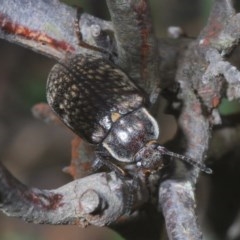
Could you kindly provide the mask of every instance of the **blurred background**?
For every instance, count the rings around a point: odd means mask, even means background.
[[[41,102],[46,102],[45,91],[46,80],[49,72],[55,62],[31,51],[4,41],[0,39],[0,157],[5,166],[19,179],[27,185],[47,189],[56,188],[72,180],[70,176],[62,172],[62,168],[70,164],[70,157],[72,135],[68,130],[62,127],[51,124],[48,125],[41,121],[34,118],[31,113],[31,107],[35,104]],[[9,218],[0,212],[0,240],[49,240],[55,239],[62,240],[67,238],[69,240],[105,240],[109,239],[114,240],[118,240],[122,239],[114,232],[106,228],[98,228],[92,227],[85,229],[81,229],[75,226],[45,226],[26,223],[19,219]],[[211,0],[170,0],[166,1],[162,0],[151,0],[155,29],[159,36],[163,37],[167,35],[167,28],[172,25],[177,26],[181,26],[189,36],[196,36],[203,27],[206,21],[212,2]],[[102,18],[109,19],[105,1],[101,0],[84,0],[66,1],[65,2],[70,5],[79,5],[83,7],[85,11]],[[162,142],[164,142],[172,137],[174,133],[174,121],[171,116],[163,115],[161,119],[162,133]],[[222,112],[225,113],[235,111],[240,108],[238,104],[225,102],[222,108]],[[201,188],[199,195],[205,196],[204,188]],[[207,181],[203,176],[202,182]]]

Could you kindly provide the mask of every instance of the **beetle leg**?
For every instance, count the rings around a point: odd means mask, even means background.
[[[96,160],[95,158],[91,166],[92,172],[96,172],[105,165],[103,163],[97,156]]]
[[[138,189],[139,183],[139,179],[138,174],[134,174],[132,181],[132,182],[129,186],[129,191],[127,200],[125,208],[125,214],[130,215],[132,213],[134,202],[134,192]]]
[[[99,160],[106,166],[111,170],[117,173],[118,177],[124,180],[126,179],[127,175],[127,173],[119,166],[113,162],[112,158],[108,156],[104,156],[104,158],[99,156],[98,155]]]
[[[134,201],[134,193],[136,189],[137,189],[139,184],[138,180],[138,174],[134,174],[131,184],[127,184],[128,188],[127,198],[125,206],[125,211],[124,209],[125,214],[129,215],[131,214]],[[129,177],[128,173],[123,169],[119,166],[113,162],[113,158],[112,158],[108,156],[104,156],[104,158],[98,156],[101,162],[111,170],[115,172],[116,172],[117,176],[124,181]]]
[[[109,52],[102,48],[96,47],[98,46],[91,45],[84,41],[82,35],[80,25],[80,21],[81,15],[83,11],[82,8],[78,7],[77,8],[77,12],[76,17],[74,23],[74,27],[76,35],[77,35],[78,41],[79,46],[84,47],[84,48],[100,52],[105,54],[109,54]]]

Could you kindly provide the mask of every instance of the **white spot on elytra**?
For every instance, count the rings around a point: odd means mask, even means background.
[[[119,131],[118,134],[119,138],[124,142],[128,142],[129,138],[127,137],[129,136],[127,132],[123,131]]]

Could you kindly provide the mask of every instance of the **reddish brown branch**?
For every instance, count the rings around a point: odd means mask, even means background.
[[[73,133],[74,137],[72,141],[72,151],[71,162],[70,166],[64,168],[63,171],[69,174],[75,179],[81,178],[90,174],[94,172],[94,168],[93,163],[96,156],[94,152],[95,147],[87,143]],[[40,103],[35,105],[32,107],[32,112],[34,116],[35,117],[47,123],[50,123],[59,124],[64,127],[65,127],[58,117],[52,110],[48,104],[44,103]],[[67,130],[71,131],[70,129]]]
[[[37,103],[39,104],[35,104],[32,108],[32,113],[34,117],[43,121],[47,123],[51,123],[53,122],[59,124],[61,123],[62,124],[60,120],[56,115],[51,109],[49,105],[46,103]]]
[[[69,167],[64,168],[64,172],[68,173],[75,179],[81,178],[91,174],[95,171],[93,164],[94,166],[94,161],[96,157],[95,153],[94,152],[94,146],[91,145],[85,142],[77,136],[76,135],[72,141],[72,146],[71,163]]]

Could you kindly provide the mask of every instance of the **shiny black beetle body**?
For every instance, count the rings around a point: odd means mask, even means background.
[[[198,167],[205,172],[210,172],[210,170],[186,157],[171,152],[159,145],[156,141],[159,135],[159,130],[157,122],[149,113],[146,108],[146,98],[145,93],[136,86],[134,84],[125,73],[110,61],[101,57],[90,55],[76,55],[59,63],[54,66],[49,75],[47,85],[47,99],[51,107],[67,126],[77,134],[88,142],[96,145],[96,149],[102,148],[98,156],[104,161],[105,155],[120,162],[131,163],[136,163],[138,167],[146,169],[150,171],[159,169],[163,166],[162,155],[169,155],[180,159]],[[104,151],[104,156],[101,156],[101,151]]]

